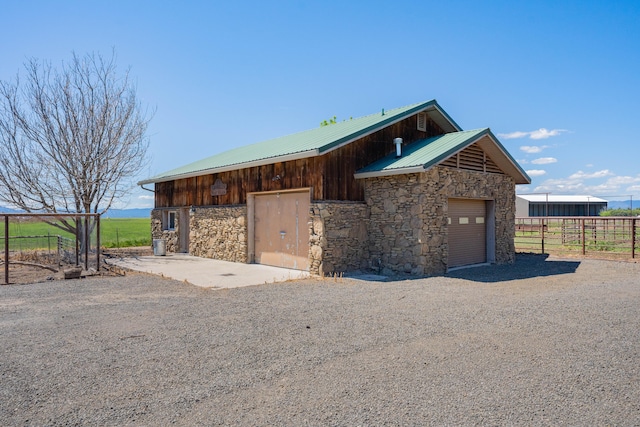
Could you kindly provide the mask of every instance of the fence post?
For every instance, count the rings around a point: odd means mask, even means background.
[[[541,222],[541,253],[544,254],[545,252],[545,235],[544,230],[545,224],[545,220],[546,219],[542,218]]]
[[[59,235],[57,235],[57,254],[58,272],[60,269],[61,265],[61,261],[62,241],[62,237]]]
[[[89,225],[89,221],[90,217],[89,216],[85,216],[84,226],[85,246],[85,260],[84,258],[85,271],[89,270],[88,269],[89,248],[90,244]]]
[[[585,234],[586,236],[585,227],[585,220],[586,219],[582,218],[581,225],[582,251],[582,255],[585,255],[586,251],[585,250]]]
[[[9,216],[5,214],[5,257],[4,261],[5,267],[5,285],[9,285]]]
[[[631,249],[632,259],[635,258],[635,246],[637,233],[636,232],[636,218],[632,218],[631,229],[632,233],[631,244]]]
[[[99,213],[96,218],[96,227],[97,231],[96,236],[96,260],[97,262],[96,271],[100,271],[100,253],[101,249],[100,244],[100,219],[101,215]]]
[[[79,223],[78,216],[76,216],[75,219],[76,226],[75,247],[75,261],[76,261],[75,265],[79,267],[79,240],[80,226],[81,224]]]

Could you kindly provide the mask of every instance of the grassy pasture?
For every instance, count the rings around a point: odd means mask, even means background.
[[[107,248],[141,246],[151,246],[151,241],[150,220],[146,218],[104,218],[100,220],[101,230],[101,246]],[[9,224],[9,235],[13,237],[20,236],[45,236],[49,235],[54,236],[60,235],[69,238],[74,238],[73,235],[58,228],[42,221],[20,221],[12,218]],[[0,234],[4,235],[4,220],[0,221]],[[96,235],[95,230],[92,234],[92,242],[95,242]]]

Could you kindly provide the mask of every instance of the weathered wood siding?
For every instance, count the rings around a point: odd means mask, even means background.
[[[394,138],[402,136],[405,145],[415,141],[444,133],[440,127],[429,119],[426,132],[417,130],[417,116],[415,115],[321,156],[285,162],[279,162],[267,165],[182,179],[155,184],[155,208],[170,207],[246,204],[247,194],[253,192],[274,191],[308,187],[312,189],[311,196],[313,200],[331,200],[364,201],[364,183],[353,176],[357,170],[395,151]],[[219,196],[211,196],[211,187],[218,178],[227,186],[227,194]]]

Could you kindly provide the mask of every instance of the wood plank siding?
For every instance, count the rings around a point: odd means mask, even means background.
[[[475,143],[456,154],[450,157],[441,163],[442,166],[450,167],[459,169],[472,170],[492,173],[505,174],[497,165],[483,150],[477,143]]]
[[[436,123],[428,119],[426,131],[417,130],[417,114],[403,120],[321,156],[284,162],[278,162],[266,165],[163,182],[155,183],[155,208],[172,207],[246,204],[247,193],[285,190],[300,188],[312,188],[311,199],[318,200],[364,201],[364,182],[354,179],[354,172],[396,150],[393,138],[403,137],[405,144],[445,133]],[[219,179],[227,186],[226,195],[211,196],[211,186]]]

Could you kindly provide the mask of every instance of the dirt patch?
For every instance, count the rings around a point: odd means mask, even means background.
[[[46,252],[34,251],[23,251],[10,254],[9,271],[9,284],[28,284],[56,280],[65,280],[64,271],[75,267],[75,263],[66,261]],[[103,276],[115,276],[124,274],[120,269],[116,269],[104,263],[104,259],[115,258],[127,258],[152,255],[152,249],[148,247],[130,247],[124,248],[103,249],[101,253],[101,267],[97,269],[95,263],[95,254],[90,256],[88,269],[81,272],[81,277],[98,275]],[[4,269],[4,260],[0,259],[0,283],[5,284]],[[84,267],[82,259],[80,263]]]

